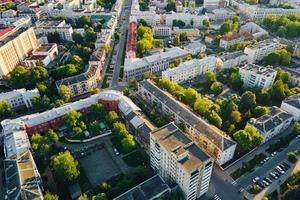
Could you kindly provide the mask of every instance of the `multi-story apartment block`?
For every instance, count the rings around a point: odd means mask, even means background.
[[[236,17],[236,13],[233,9],[225,8],[218,8],[220,9],[215,9],[210,12],[212,13],[207,13],[206,15],[208,16],[210,21],[213,21],[219,23],[229,19],[232,19],[235,15]]]
[[[264,141],[266,141],[277,135],[287,129],[291,123],[293,119],[293,115],[275,106],[274,106],[270,108],[269,113],[260,117],[256,119],[252,118],[248,121],[248,124],[255,126],[259,132],[263,135],[264,139]]]
[[[27,91],[24,87],[23,89],[14,90],[9,92],[4,93],[0,93],[0,101],[6,100],[7,101],[8,101],[13,109],[19,109],[24,107],[29,108],[33,107],[32,106],[32,98],[40,95],[38,89],[28,90]]]
[[[172,47],[174,48],[167,49],[166,51],[159,54],[156,54],[142,58],[130,59],[125,58],[124,69],[124,79],[128,81],[132,79],[141,79],[142,75],[147,72],[149,72],[153,74],[157,74],[168,68],[169,64],[175,60],[181,58],[184,60],[188,54],[188,52],[182,49],[177,47]]]
[[[248,62],[250,63],[254,63],[260,61],[265,57],[271,53],[277,50],[279,46],[277,42],[273,40],[266,40],[256,44],[247,46],[244,50],[244,54],[245,52],[248,56]]]
[[[195,78],[199,76],[204,74],[209,71],[214,71],[216,70],[217,58],[213,56],[209,56],[202,59],[193,59],[182,63],[177,67],[170,69],[170,68],[162,72],[162,77],[170,80],[177,83],[184,82]]]
[[[215,9],[222,8],[223,8],[229,5],[229,0],[204,0],[203,5],[203,6],[206,10],[210,12],[211,11]]]
[[[153,26],[152,30],[154,35],[154,36],[161,37],[166,37],[171,36],[172,32],[172,31],[171,27],[167,26]]]
[[[276,77],[277,71],[273,69],[257,65],[253,64],[248,64],[244,66],[239,68],[239,73],[243,82],[245,87],[252,87],[257,86],[261,88],[267,88],[273,85],[274,82]]]
[[[58,33],[60,37],[61,40],[66,41],[73,41],[72,37],[73,31],[73,29],[71,25],[67,24],[66,23],[63,19],[62,21],[44,21],[37,23],[35,29],[37,34],[43,34],[47,35],[49,33]]]
[[[228,136],[216,127],[210,124],[190,110],[188,107],[179,102],[173,97],[156,86],[151,80],[145,80],[140,82],[138,88],[138,95],[143,99],[155,107],[157,111],[165,114],[169,116],[178,124],[182,123],[185,125],[187,134],[196,141],[199,146],[207,153],[214,158],[219,165],[222,165],[233,158],[236,146],[236,143]]]
[[[204,44],[199,40],[195,40],[190,42],[189,43],[189,44],[185,46],[184,45],[184,50],[188,51],[191,54],[195,56],[199,56],[199,54],[206,51],[206,45]]]
[[[177,183],[180,188],[183,192],[187,200],[194,200],[204,195],[208,190],[211,175],[213,166],[213,160],[204,152],[190,139],[172,122],[151,133],[150,138],[150,159],[151,167],[159,173],[166,182],[171,183]]]
[[[284,68],[285,71],[289,72],[289,80],[292,85],[295,86],[299,87],[300,85],[300,71],[298,67],[298,69],[290,68]]]
[[[13,33],[10,32],[12,32],[14,28],[10,26],[10,29],[0,33],[0,45],[1,43],[0,52],[0,78],[4,78],[6,76],[19,64],[28,56],[31,52],[39,47],[39,44],[35,35],[33,28],[30,28],[26,30],[20,29]]]
[[[247,63],[247,55],[242,51],[237,51],[235,52],[227,52],[222,55],[219,57],[218,62],[221,68],[229,68],[242,65]]]
[[[299,120],[300,122],[300,94],[298,94],[288,97],[283,101],[282,100],[281,109],[293,115],[294,120],[298,122]]]

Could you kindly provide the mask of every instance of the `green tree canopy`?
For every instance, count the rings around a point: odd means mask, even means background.
[[[60,96],[64,102],[69,102],[69,101],[71,97],[71,90],[69,89],[70,88],[64,85],[60,85],[60,86],[58,91]]]

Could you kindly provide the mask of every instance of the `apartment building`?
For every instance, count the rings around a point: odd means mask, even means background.
[[[299,87],[300,85],[300,72],[299,68],[293,69],[295,68],[287,68],[287,67],[283,69],[288,72],[289,72],[289,80],[292,85],[295,86]]]
[[[244,66],[239,68],[239,73],[244,84],[244,87],[252,87],[257,86],[261,88],[267,88],[272,86],[274,82],[276,77],[277,71],[271,68],[269,68],[253,64],[248,64]]]
[[[293,115],[294,120],[298,122],[299,120],[300,122],[300,94],[295,94],[295,95],[288,97],[283,101],[282,100],[281,109]]]
[[[191,54],[195,56],[199,56],[199,54],[206,51],[206,45],[204,44],[199,40],[194,40],[190,41],[185,47],[184,45],[184,50],[188,51]]]
[[[219,47],[220,47],[227,50],[228,49],[233,45],[236,43],[249,40],[252,40],[253,38],[252,34],[249,32],[235,32],[237,33],[233,33],[230,35],[226,36],[221,39],[219,43]]]
[[[206,10],[206,11],[210,12],[215,9],[222,8],[223,8],[229,5],[229,0],[204,0],[203,5],[203,6]]]
[[[63,21],[44,21],[36,23],[36,25],[35,30],[37,34],[43,34],[47,35],[49,33],[58,33],[60,37],[61,40],[66,41],[71,41],[72,43],[73,39],[72,38],[73,30],[72,26],[70,24],[66,24],[65,20],[61,20]]]
[[[179,35],[184,33],[188,36],[186,37],[199,37],[200,35],[200,30],[196,28],[185,28],[173,27],[173,29],[172,33],[177,36],[179,36]]]
[[[133,21],[129,23],[128,34],[126,50],[126,57],[129,58],[136,58],[136,51],[137,35],[137,23],[134,21]]]
[[[172,31],[171,27],[167,26],[162,26],[158,25],[160,26],[153,26],[152,31],[153,31],[153,35],[157,37],[167,37],[171,36],[172,32]]]
[[[220,68],[229,68],[242,65],[247,63],[247,54],[246,54],[242,51],[236,51],[234,52],[226,52],[222,55],[218,57],[218,62],[220,66]]]
[[[175,123],[179,124],[183,123],[186,128],[186,132],[190,137],[194,139],[201,148],[212,157],[213,157],[217,164],[222,165],[233,158],[236,146],[236,143],[228,136],[216,127],[211,125],[199,116],[192,111],[185,105],[178,101],[173,97],[156,86],[151,80],[145,80],[140,82],[138,88],[138,94],[142,99],[146,101],[153,106],[159,112],[165,114],[169,116],[173,119]]]
[[[30,28],[26,30],[22,29],[20,29],[15,32],[11,33],[12,32],[14,28],[10,27],[11,28],[7,29],[0,33],[0,45],[1,43],[0,52],[0,79],[2,79],[7,76],[10,72],[28,56],[31,52],[39,47],[39,44],[35,35],[33,28]]]
[[[31,53],[33,54],[31,55],[24,60],[24,64],[29,67],[35,67],[40,60],[44,65],[44,66],[48,66],[51,62],[55,60],[55,59],[58,54],[58,48],[56,43],[50,43],[46,44],[43,44]]]
[[[214,56],[209,56],[202,59],[194,59],[181,63],[178,67],[172,68],[170,68],[162,72],[162,77],[170,80],[177,83],[188,81],[206,73],[207,72],[211,71],[215,71],[217,67],[216,65],[217,63],[217,58]]]
[[[130,59],[126,58],[125,60],[124,67],[124,77],[126,81],[128,81],[132,79],[141,79],[143,74],[147,72],[154,74],[158,74],[162,72],[164,70],[168,68],[169,64],[173,62],[175,60],[181,58],[184,60],[188,54],[188,52],[182,49],[177,47],[173,47],[173,48],[168,49],[164,52],[156,54],[142,58]]]
[[[275,52],[278,49],[279,45],[277,42],[277,41],[272,40],[268,39],[270,40],[266,40],[253,45],[248,45],[244,50],[244,54],[245,52],[248,56],[248,62],[251,63],[255,63],[262,60],[265,57],[271,53]]]
[[[150,138],[150,159],[151,167],[168,183],[176,183],[183,192],[187,200],[194,200],[204,195],[208,190],[210,180],[213,166],[213,160],[190,139],[172,122],[151,133]]]
[[[32,98],[40,95],[38,89],[28,90],[27,91],[24,87],[23,89],[19,89],[10,91],[11,92],[0,93],[0,101],[8,101],[13,109],[18,109],[26,107],[28,109],[32,107]]]
[[[264,141],[267,141],[273,137],[281,133],[288,128],[291,123],[293,119],[293,115],[275,106],[274,106],[272,107],[271,107],[268,113],[268,114],[262,116],[256,119],[252,118],[248,121],[248,124],[251,125],[255,126],[259,132],[263,135],[264,139]]]
[[[236,13],[233,9],[225,8],[217,8],[219,9],[215,9],[210,12],[212,13],[206,13],[206,14],[209,18],[210,21],[213,21],[219,23],[223,22],[229,19],[232,19],[235,15],[236,17]]]

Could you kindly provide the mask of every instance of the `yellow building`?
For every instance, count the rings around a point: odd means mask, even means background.
[[[33,28],[30,28],[16,36],[10,35],[9,35],[0,42],[4,43],[5,44],[0,47],[0,79],[2,79],[6,76],[21,62],[35,49],[39,47],[39,44],[34,32]]]

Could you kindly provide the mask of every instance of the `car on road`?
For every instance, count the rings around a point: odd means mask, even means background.
[[[278,178],[278,177],[275,173],[271,172],[270,174],[270,178],[271,177],[275,180],[279,179]]]
[[[114,151],[117,156],[119,155],[119,153],[117,149],[115,148],[114,147]]]
[[[262,180],[264,180],[270,184],[272,183],[272,180],[270,178],[266,177]]]
[[[276,167],[275,170],[277,172],[281,175],[284,174],[284,171],[283,171],[279,168]]]
[[[266,180],[262,180],[262,181],[265,186],[269,186],[270,185]]]
[[[257,183],[259,181],[259,177],[255,177],[252,181],[254,182],[252,183]]]
[[[276,151],[275,151],[270,155],[273,157],[278,154],[277,153]]]

